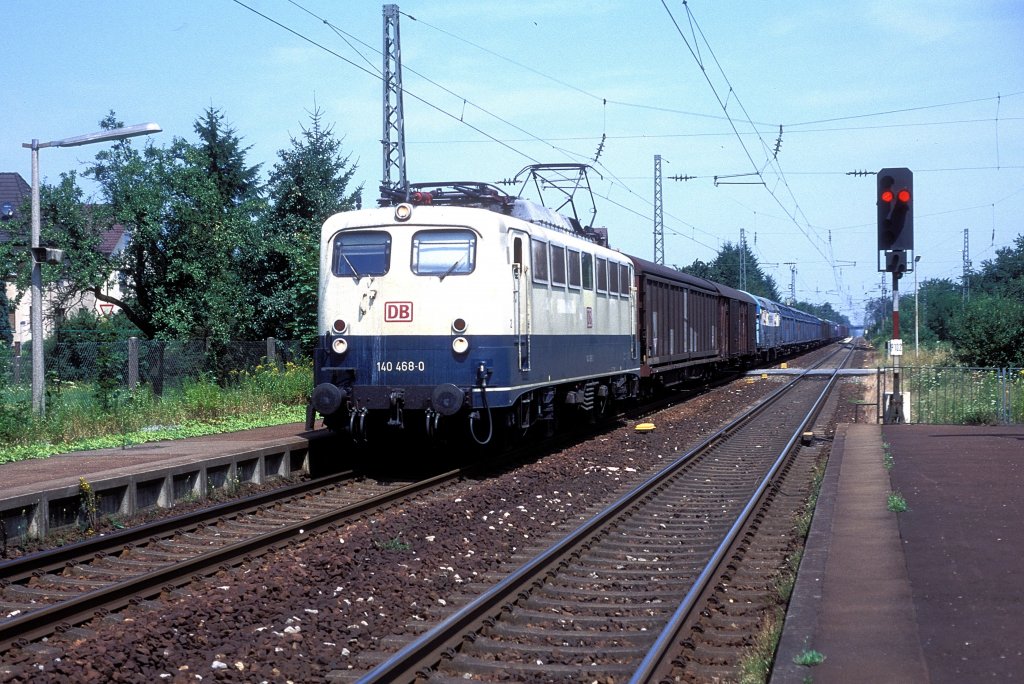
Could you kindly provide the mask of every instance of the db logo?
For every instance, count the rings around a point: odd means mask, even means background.
[[[385,302],[385,322],[413,322],[413,302]]]

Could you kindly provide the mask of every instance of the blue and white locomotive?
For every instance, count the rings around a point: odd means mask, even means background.
[[[550,424],[566,411],[592,416],[601,415],[612,400],[637,395],[640,365],[631,259],[603,245],[600,234],[586,232],[562,215],[483,183],[414,184],[406,202],[338,214],[328,219],[322,228],[318,320],[321,337],[315,354],[314,385],[306,420],[310,428],[318,412],[326,426],[361,440],[383,428],[413,428],[432,436],[450,425],[465,425],[475,442],[488,444],[497,432],[524,431],[538,423]]]

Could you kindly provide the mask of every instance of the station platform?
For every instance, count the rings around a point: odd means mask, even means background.
[[[832,682],[957,683],[1022,679],[1024,656],[1020,613],[1024,597],[1024,426],[894,425],[846,424],[838,429],[787,614],[770,682],[774,684],[824,684]],[[903,497],[906,511],[891,512],[886,504],[893,493]],[[818,664],[797,664],[814,661],[814,654],[823,657]]]
[[[177,501],[203,499],[220,489],[246,484],[260,484],[270,479],[310,473],[310,449],[327,434],[327,430],[306,431],[301,422],[238,432],[175,440],[159,441],[117,448],[65,453],[42,458],[0,464],[0,520],[3,524],[4,539],[10,541],[22,537],[40,537],[58,529],[83,523],[82,486],[86,482],[94,496],[98,514],[129,517],[149,507],[170,507]]]

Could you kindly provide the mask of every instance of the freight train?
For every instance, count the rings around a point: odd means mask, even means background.
[[[327,427],[364,442],[397,430],[431,437],[460,434],[481,445],[507,441],[534,431],[551,432],[560,419],[600,419],[615,405],[728,370],[736,370],[845,337],[842,326],[775,302],[611,249],[603,232],[582,226],[579,220],[484,183],[415,183],[394,199],[382,197],[381,206],[338,213],[324,222],[321,235],[318,316],[320,334],[314,358],[314,384],[307,410],[307,427],[312,429],[318,413]]]

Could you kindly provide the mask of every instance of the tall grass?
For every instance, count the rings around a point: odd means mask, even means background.
[[[161,397],[154,396],[147,385],[130,392],[124,389],[105,394],[90,384],[63,383],[48,392],[46,418],[36,418],[31,409],[30,389],[24,387],[0,387],[0,462],[101,445],[116,443],[136,443],[150,438],[211,432],[230,421],[234,424],[277,424],[300,420],[304,417],[306,398],[312,384],[312,363],[298,364],[289,362],[283,365],[263,364],[250,371],[233,372],[220,384],[210,374],[184,381],[179,387],[167,388]]]

